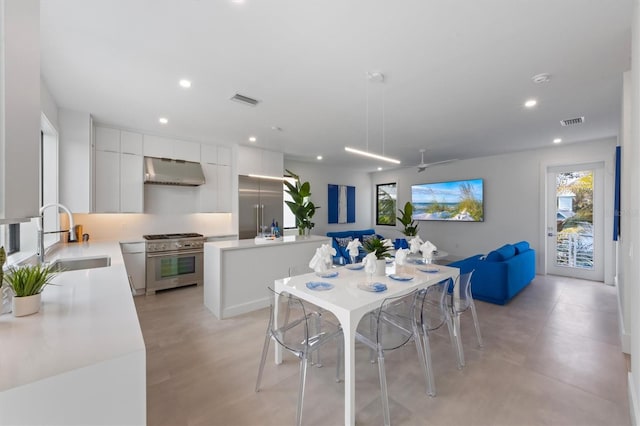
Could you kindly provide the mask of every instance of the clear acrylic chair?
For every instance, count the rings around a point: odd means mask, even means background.
[[[424,358],[420,343],[419,332],[416,319],[416,297],[419,290],[415,290],[409,294],[385,299],[379,308],[367,314],[360,323],[356,332],[356,340],[366,345],[372,352],[372,361],[374,361],[373,354],[377,355],[383,414],[385,425],[390,425],[390,416],[384,357],[384,352],[400,348],[413,340],[415,342],[420,364],[426,379],[426,374]]]
[[[300,371],[297,408],[296,413],[296,424],[301,425],[302,414],[307,367],[311,360],[311,355],[325,344],[337,338],[336,381],[339,381],[343,347],[342,331],[340,326],[333,324],[326,320],[322,322],[322,329],[319,329],[318,316],[314,312],[308,313],[301,300],[287,293],[278,293],[269,287],[272,298],[269,321],[267,328],[255,390],[259,392],[264,368],[271,338],[284,349],[295,356],[300,360]],[[289,309],[294,305],[296,309]]]
[[[448,291],[453,282],[452,278],[448,278],[426,288],[419,292],[417,300],[417,307],[419,314],[419,322],[422,332],[422,340],[427,380],[427,394],[430,396],[436,396],[435,378],[432,363],[430,343],[430,333],[438,329],[446,323],[448,330],[450,339],[457,357],[458,351],[457,346],[458,342],[455,336],[453,321],[448,302]]]
[[[460,315],[471,308],[472,315],[479,348],[483,348],[483,343],[477,313],[472,294],[471,287],[471,279],[474,271],[467,272],[469,273],[460,274],[456,280],[451,292],[449,300],[449,306],[454,320],[457,325],[454,329],[456,333],[458,356],[458,368],[462,369],[465,364],[464,353],[462,343],[460,328]]]

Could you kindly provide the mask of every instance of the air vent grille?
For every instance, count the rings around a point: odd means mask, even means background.
[[[576,125],[584,123],[584,117],[579,117],[575,118],[562,120],[560,122],[562,126],[569,126]]]
[[[257,100],[244,95],[237,93],[235,93],[230,99],[230,100],[245,104],[246,105],[255,106],[260,102]]]

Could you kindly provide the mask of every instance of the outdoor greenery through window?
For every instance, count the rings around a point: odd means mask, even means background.
[[[396,222],[396,210],[397,192],[396,183],[387,183],[385,184],[380,184],[376,185],[377,190],[376,193],[376,225],[384,225],[395,226]]]

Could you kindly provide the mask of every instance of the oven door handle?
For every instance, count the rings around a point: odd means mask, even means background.
[[[164,252],[156,254],[146,254],[147,258],[151,258],[164,257],[182,255],[203,254],[203,250],[197,250],[195,251],[178,251]]]

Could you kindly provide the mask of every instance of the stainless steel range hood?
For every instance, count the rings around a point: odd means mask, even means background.
[[[145,168],[144,183],[149,184],[177,185],[184,186],[198,186],[204,184],[205,180],[201,165],[200,163],[162,158],[146,157],[144,159]]]

